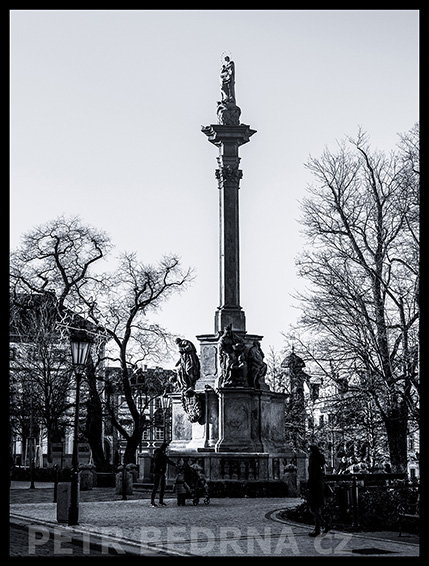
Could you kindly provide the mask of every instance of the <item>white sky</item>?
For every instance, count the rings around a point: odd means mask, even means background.
[[[195,335],[214,332],[213,316],[218,303],[218,191],[215,176],[217,150],[201,131],[201,126],[216,123],[216,101],[220,99],[219,78],[221,52],[229,50],[236,66],[236,94],[242,121],[258,131],[240,150],[242,175],[240,195],[241,273],[241,304],[246,314],[248,332],[263,335],[262,348],[267,355],[270,345],[279,351],[287,345],[279,332],[287,332],[299,314],[291,294],[305,284],[296,277],[295,259],[305,243],[300,234],[298,203],[311,179],[304,166],[310,154],[316,156],[362,126],[369,133],[373,146],[388,151],[398,142],[397,134],[408,131],[419,118],[419,12],[415,10],[55,10],[11,10],[10,201],[10,246],[15,249],[23,233],[58,216],[79,214],[83,222],[108,232],[118,251],[136,251],[144,262],[153,263],[165,253],[179,253],[183,265],[195,268],[198,278],[186,293],[167,302],[158,320],[172,331],[197,343]]]

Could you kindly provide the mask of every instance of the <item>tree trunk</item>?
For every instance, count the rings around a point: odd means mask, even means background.
[[[384,421],[387,433],[390,456],[390,460],[392,472],[397,473],[407,473],[407,426],[408,418],[406,406],[403,401],[398,408],[393,409],[384,417]]]
[[[139,446],[144,428],[145,420],[145,415],[139,415],[137,421],[138,422],[134,421],[134,430],[131,436],[128,437],[124,455],[125,464],[131,463],[135,464],[136,452]]]
[[[102,471],[108,466],[104,453],[102,437],[103,425],[103,412],[101,400],[97,389],[96,378],[93,364],[90,364],[87,371],[87,376],[89,388],[89,398],[87,404],[86,426],[85,435],[91,448],[92,457],[97,470]]]
[[[135,433],[128,439],[125,450],[124,457],[125,465],[130,463],[135,464],[135,458],[136,452],[138,448],[140,440],[139,436]]]
[[[102,418],[101,403],[94,402],[94,399],[87,402],[87,415],[85,436],[86,436],[91,449],[93,460],[97,470],[101,471],[105,469],[108,464],[105,458],[102,442]]]

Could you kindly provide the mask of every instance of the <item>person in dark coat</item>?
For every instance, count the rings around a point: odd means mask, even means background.
[[[323,519],[322,511],[325,501],[325,484],[324,475],[325,457],[320,451],[317,445],[313,444],[310,447],[310,451],[308,471],[309,477],[307,485],[308,492],[307,497],[307,501],[310,512],[313,514],[315,521],[315,528],[313,532],[309,533],[309,536],[316,536],[320,534],[322,526],[324,528],[324,532],[328,532],[328,525],[324,518]]]
[[[165,474],[168,463],[176,466],[175,462],[171,461],[168,457],[167,453],[168,443],[163,443],[160,447],[155,450],[152,462],[152,470],[154,477],[154,485],[151,496],[151,506],[156,508],[155,497],[159,487],[160,490],[159,497],[159,505],[164,506],[166,505],[163,500],[166,482]]]

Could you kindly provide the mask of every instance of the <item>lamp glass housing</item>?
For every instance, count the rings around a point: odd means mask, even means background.
[[[89,338],[83,333],[71,335],[71,349],[73,365],[76,367],[81,367],[85,366],[89,352],[90,342]]]

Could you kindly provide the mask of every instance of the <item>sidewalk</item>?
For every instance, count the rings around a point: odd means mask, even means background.
[[[398,533],[344,533],[336,530],[315,538],[307,536],[312,527],[282,520],[278,516],[279,512],[287,507],[296,506],[302,500],[294,498],[247,498],[233,499],[227,498],[211,499],[209,506],[201,502],[196,507],[189,501],[185,507],[178,507],[174,497],[166,498],[167,507],[151,508],[148,492],[136,492],[123,502],[113,488],[96,488],[82,493],[79,508],[79,525],[74,527],[57,523],[52,484],[36,484],[36,489],[29,489],[28,483],[12,482],[10,493],[11,523],[31,525],[32,547],[43,544],[44,536],[48,528],[57,538],[57,554],[61,556],[61,540],[68,536],[78,537],[90,555],[90,547],[95,541],[107,550],[113,548],[118,554],[125,553],[142,555],[197,556],[379,556],[419,556],[418,537],[398,537]]]

